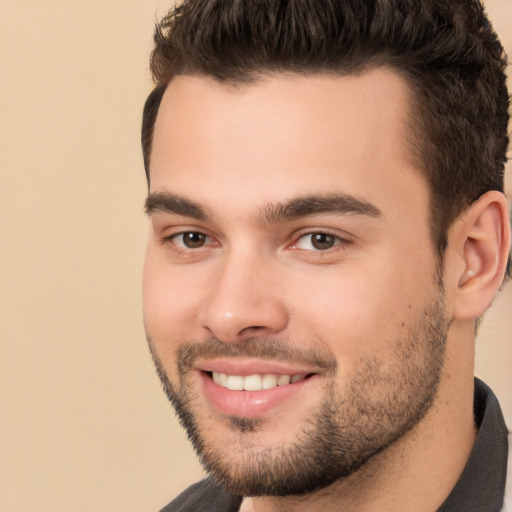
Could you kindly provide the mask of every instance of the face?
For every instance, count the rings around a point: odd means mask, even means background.
[[[358,76],[276,76],[237,89],[199,77],[176,77],[164,95],[155,127],[151,165],[151,188],[147,203],[151,226],[144,272],[144,314],[149,344],[162,382],[208,471],[234,495],[285,495],[309,492],[350,474],[405,434],[426,415],[434,402],[443,360],[447,326],[444,313],[442,285],[429,231],[429,195],[425,181],[417,169],[405,139],[409,91],[402,78],[381,68]]]

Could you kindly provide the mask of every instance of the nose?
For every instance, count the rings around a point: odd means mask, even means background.
[[[220,340],[231,343],[238,343],[249,337],[257,336],[262,337],[275,335],[285,329],[288,323],[288,312],[283,299],[283,291],[279,285],[279,268],[262,257],[256,257],[238,256],[234,254],[223,262],[217,270],[215,278],[210,282],[209,291],[201,309],[200,320],[203,327]]]

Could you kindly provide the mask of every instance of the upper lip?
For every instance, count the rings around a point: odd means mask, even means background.
[[[196,365],[196,369],[205,372],[213,372],[224,373],[229,375],[246,376],[257,374],[263,374],[292,375],[317,373],[310,366],[309,368],[304,365],[290,363],[278,361],[272,361],[249,359],[222,359],[205,360],[199,361]]]

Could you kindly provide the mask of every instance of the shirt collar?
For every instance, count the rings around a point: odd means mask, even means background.
[[[469,459],[457,483],[448,497],[437,512],[500,512],[503,503],[506,478],[508,450],[507,430],[498,400],[490,388],[480,380],[475,378],[474,409],[475,424],[478,428],[477,438]]]

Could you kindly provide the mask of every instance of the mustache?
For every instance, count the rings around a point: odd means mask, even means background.
[[[182,374],[194,368],[196,363],[200,359],[231,358],[248,358],[299,363],[315,367],[325,373],[335,372],[337,367],[336,359],[328,350],[317,348],[298,348],[280,340],[269,338],[249,338],[239,343],[227,343],[213,336],[205,341],[199,342],[190,342],[183,345],[177,350],[177,362],[178,372]]]

